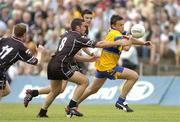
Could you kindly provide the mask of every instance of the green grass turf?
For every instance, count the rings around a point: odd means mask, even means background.
[[[24,108],[23,104],[2,103],[0,103],[0,122],[42,122],[40,121],[47,122],[180,122],[180,106],[170,106],[150,105],[131,105],[131,107],[136,111],[132,113],[127,113],[122,111],[115,108],[114,105],[81,105],[80,110],[84,113],[85,117],[77,117],[73,116],[72,118],[67,118],[65,115],[64,109],[64,105],[60,104],[53,104],[50,108],[48,112],[49,118],[36,118],[36,114],[39,112],[40,104],[31,104],[27,107],[29,108]]]

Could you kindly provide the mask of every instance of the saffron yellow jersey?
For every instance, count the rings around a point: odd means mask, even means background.
[[[100,59],[98,61],[97,60],[95,64],[96,70],[100,71],[104,71],[113,69],[118,63],[119,57],[120,59],[121,50],[122,52],[123,48],[122,46],[117,46],[115,47],[103,48],[101,54]],[[126,34],[126,31],[125,34],[123,32],[123,34],[116,30],[111,29],[108,33],[105,39],[105,41],[110,42],[115,41],[122,40],[122,35],[124,35]]]

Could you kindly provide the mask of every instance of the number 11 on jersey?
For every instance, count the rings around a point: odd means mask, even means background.
[[[2,47],[2,51],[0,53],[0,59],[4,59],[6,55],[8,55],[13,49],[13,48],[8,46],[7,44],[6,46],[4,46]]]

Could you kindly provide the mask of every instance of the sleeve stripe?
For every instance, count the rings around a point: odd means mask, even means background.
[[[116,36],[114,40],[115,41],[122,39],[122,36]]]

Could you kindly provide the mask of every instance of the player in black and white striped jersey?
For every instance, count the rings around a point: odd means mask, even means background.
[[[27,107],[29,103],[33,98],[33,97],[37,97],[39,95],[44,94],[48,94],[50,91],[50,87],[48,87],[50,86],[39,89],[28,89],[26,90],[26,94],[24,98],[24,106]],[[86,38],[88,35],[89,31],[89,27],[93,18],[93,12],[91,10],[87,9],[86,9],[84,10],[83,10],[81,14],[82,18],[83,19],[85,23],[85,27],[86,29],[84,35]],[[77,62],[74,58],[71,64],[70,63],[71,68],[75,69],[73,70],[79,71],[84,74],[86,74],[83,71],[83,62]],[[93,54],[95,53],[93,53],[87,48],[83,48],[82,50],[89,56],[94,57],[92,56],[97,57],[97,56]],[[63,93],[67,85],[68,81],[64,80],[62,82],[62,87],[60,93]],[[81,49],[77,54],[77,55],[81,55]],[[61,37],[59,38],[62,38],[62,34]],[[69,31],[65,32],[68,33],[68,32]]]
[[[10,92],[10,87],[8,82],[7,81],[6,76],[6,72],[10,66],[17,62],[19,60],[23,61],[30,64],[35,65],[37,64],[41,57],[41,51],[43,51],[43,48],[41,47],[38,48],[38,51],[37,58],[32,55],[29,49],[25,47],[24,43],[23,43],[25,40],[27,29],[28,29],[26,25],[22,23],[15,25],[14,30],[14,35],[10,37],[5,38],[1,38],[0,41],[0,97],[2,97],[8,95]]]

